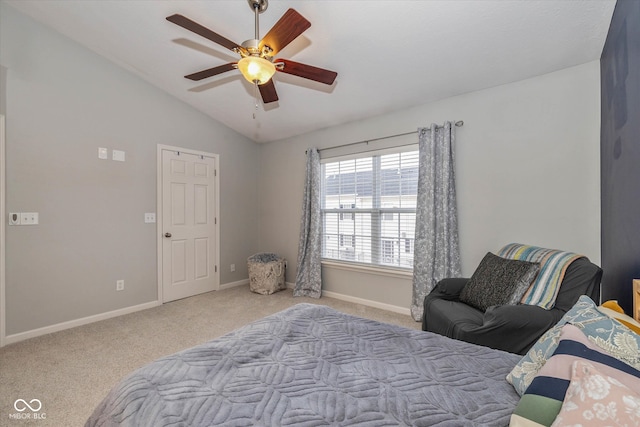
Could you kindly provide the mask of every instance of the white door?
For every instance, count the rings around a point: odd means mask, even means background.
[[[217,272],[217,230],[216,157],[174,150],[162,149],[162,188],[161,192],[162,202],[161,224],[162,254],[161,258],[162,284],[162,301],[167,302],[219,289],[219,276]]]

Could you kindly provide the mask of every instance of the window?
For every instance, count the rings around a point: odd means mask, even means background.
[[[411,239],[405,239],[405,252],[408,253],[413,253],[413,240]]]
[[[383,239],[382,242],[382,259],[384,264],[394,263],[394,241],[392,240]]]
[[[404,249],[406,253],[410,253],[413,254],[413,239],[411,238],[407,238],[407,237],[406,233],[402,233],[402,238],[404,241]]]
[[[330,159],[322,163],[322,184],[323,258],[350,262],[411,269],[413,265],[413,244],[415,232],[416,201],[418,172],[418,151],[411,147],[411,151],[378,154],[340,160]]]
[[[355,247],[355,236],[353,235],[348,235],[340,234],[340,246],[343,247]]]
[[[349,220],[354,221],[355,219],[355,214],[353,213],[345,215],[343,210],[340,214],[340,220]],[[341,204],[340,207],[341,210],[347,209],[349,208],[354,209],[355,208],[355,204],[347,205]]]

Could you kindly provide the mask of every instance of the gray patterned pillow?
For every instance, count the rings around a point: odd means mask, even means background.
[[[514,305],[518,303],[536,276],[539,270],[539,264],[525,261],[506,259],[488,252],[485,256],[460,294],[460,301],[484,311],[489,307],[495,305]]]

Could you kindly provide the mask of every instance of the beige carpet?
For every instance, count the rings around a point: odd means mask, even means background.
[[[420,330],[420,324],[415,322],[408,316],[325,297],[317,300],[309,298],[293,298],[291,289],[265,296],[250,292],[247,285],[197,296],[166,304],[159,307],[24,341],[0,349],[0,426],[35,425],[66,426],[82,426],[92,411],[113,385],[133,370],[158,358],[213,339],[253,321],[298,303],[311,303],[327,305],[346,313]],[[42,419],[16,420],[14,404],[18,398],[29,402],[33,399],[39,399],[43,407],[37,413]]]

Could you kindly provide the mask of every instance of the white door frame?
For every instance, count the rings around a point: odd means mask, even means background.
[[[214,265],[215,265],[214,275],[219,288],[220,280],[220,211],[219,202],[220,198],[219,185],[220,176],[219,171],[219,155],[207,152],[166,145],[157,144],[157,192],[156,225],[157,259],[158,302],[164,303],[163,290],[163,259],[162,255],[163,245],[162,227],[163,221],[163,185],[162,168],[163,164],[162,155],[162,150],[177,151],[187,154],[191,154],[199,156],[211,157],[215,159],[214,189],[215,193],[215,205],[214,214],[216,219],[215,228],[215,237],[214,241],[215,253]]]
[[[6,210],[6,160],[5,137],[5,116],[0,113],[0,216],[1,220],[0,225],[0,347],[5,346],[6,330],[6,296],[5,283],[6,277],[5,273],[6,269],[6,225],[7,221]]]

